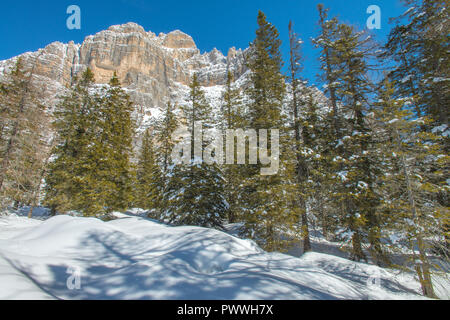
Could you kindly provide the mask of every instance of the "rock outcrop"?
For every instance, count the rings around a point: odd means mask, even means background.
[[[185,97],[187,87],[193,73],[198,73],[199,80],[209,94],[216,100],[221,86],[225,84],[227,71],[231,71],[237,79],[245,73],[244,52],[231,47],[226,58],[218,49],[201,54],[192,37],[178,30],[166,34],[162,33],[157,36],[151,32],[147,32],[140,26],[134,23],[113,26],[94,35],[87,36],[81,45],[70,42],[66,44],[55,42],[35,52],[26,53],[21,55],[28,70],[32,71],[34,84],[42,90],[48,104],[55,104],[59,95],[88,67],[93,70],[96,82],[100,84],[107,83],[115,71],[135,103],[138,125],[143,125],[149,115],[157,113],[169,99],[179,102]],[[0,62],[0,77],[13,66],[17,57]]]
[[[221,103],[221,95],[224,89],[228,70],[232,73],[238,87],[242,88],[246,86],[249,74],[245,65],[245,51],[231,47],[225,57],[217,48],[209,52],[201,53],[191,36],[177,30],[167,34],[161,33],[157,36],[154,32],[146,32],[144,28],[134,23],[113,26],[94,35],[87,36],[82,44],[53,42],[39,51],[21,54],[26,67],[33,74],[33,87],[37,87],[45,105],[51,108],[57,103],[58,99],[82,72],[88,67],[92,69],[98,84],[107,83],[115,72],[135,104],[134,116],[139,133],[151,125],[154,118],[159,116],[167,101],[180,105],[186,102],[189,92],[188,85],[193,73],[197,73],[200,82],[213,108],[218,109]],[[0,62],[0,79],[9,70],[14,67],[17,57]],[[326,99],[320,91],[316,90],[317,97],[326,105]]]

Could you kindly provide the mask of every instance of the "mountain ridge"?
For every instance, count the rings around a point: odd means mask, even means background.
[[[107,29],[86,37],[80,45],[72,41],[65,43],[56,41],[34,52],[28,52],[0,62],[0,79],[12,68],[19,57],[23,60],[26,70],[32,73],[33,87],[40,88],[40,92],[45,104],[51,108],[57,103],[58,99],[74,81],[76,77],[89,67],[93,71],[96,84],[106,84],[115,72],[136,105],[136,120],[139,126],[149,117],[159,112],[167,102],[181,103],[186,95],[186,90],[193,73],[197,73],[200,82],[213,101],[218,99],[221,86],[225,85],[227,72],[231,70],[236,80],[245,74],[244,50],[231,47],[225,57],[218,49],[201,53],[191,36],[179,30],[157,35],[150,31],[145,31],[143,27],[133,22],[111,26]]]

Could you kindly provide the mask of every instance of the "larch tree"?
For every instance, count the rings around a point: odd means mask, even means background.
[[[22,59],[18,58],[14,68],[6,75],[5,80],[1,87],[0,106],[1,117],[0,124],[0,205],[6,205],[11,202],[15,202],[15,206],[22,205],[28,205],[32,208],[37,203],[42,183],[42,175],[48,154],[49,145],[47,127],[48,117],[45,112],[45,107],[40,103],[32,81],[34,66],[30,71],[26,71]]]
[[[294,202],[294,206],[299,207],[301,211],[301,229],[303,244],[303,252],[307,252],[311,250],[311,244],[309,234],[307,207],[308,196],[305,187],[306,183],[309,179],[309,171],[308,164],[302,152],[302,143],[305,142],[305,135],[303,138],[301,134],[309,132],[305,128],[302,130],[300,115],[300,110],[306,102],[304,95],[306,94],[305,86],[306,82],[301,78],[302,66],[302,58],[301,47],[302,41],[294,31],[292,21],[290,21],[288,26],[289,32],[290,56],[289,65],[290,79],[292,98],[292,108],[291,112],[293,116],[293,126],[295,133],[296,172],[296,178],[299,191],[298,197]]]
[[[429,257],[433,246],[433,239],[445,240],[446,235],[442,233],[442,225],[449,223],[449,215],[448,208],[441,205],[436,195],[443,191],[448,192],[448,185],[444,183],[437,183],[436,176],[442,176],[444,168],[448,167],[450,158],[442,149],[440,142],[444,137],[422,130],[423,125],[428,125],[431,120],[425,116],[418,118],[414,113],[414,109],[406,106],[407,98],[394,98],[394,86],[386,79],[380,91],[376,114],[380,128],[377,132],[379,147],[383,161],[384,170],[380,178],[380,191],[384,197],[379,210],[389,213],[391,220],[388,228],[394,231],[398,242],[402,242],[410,247],[412,255],[414,269],[417,274],[424,295],[432,298],[436,298],[431,278],[432,272],[438,270]]]

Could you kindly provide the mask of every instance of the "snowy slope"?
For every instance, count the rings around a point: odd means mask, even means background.
[[[0,299],[250,299],[420,299],[418,283],[409,275],[396,276],[389,271],[362,263],[357,263],[331,255],[316,253],[309,253],[298,258],[278,253],[266,253],[250,240],[244,240],[219,231],[197,227],[172,227],[143,218],[121,214],[119,219],[107,222],[92,218],[57,216],[44,221],[15,216],[0,217]],[[80,273],[80,289],[68,290],[67,279],[72,276],[68,267]],[[381,279],[379,285],[366,283],[370,276]]]

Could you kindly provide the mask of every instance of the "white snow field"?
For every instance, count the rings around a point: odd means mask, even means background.
[[[99,219],[60,215],[47,219],[30,219],[16,215],[0,216],[0,299],[229,299],[422,299],[418,282],[409,274],[397,274],[392,271],[326,254],[308,253],[299,258],[279,253],[267,253],[250,240],[244,240],[216,230],[197,227],[172,227],[145,218],[123,214],[115,214],[119,218],[105,223]]]

